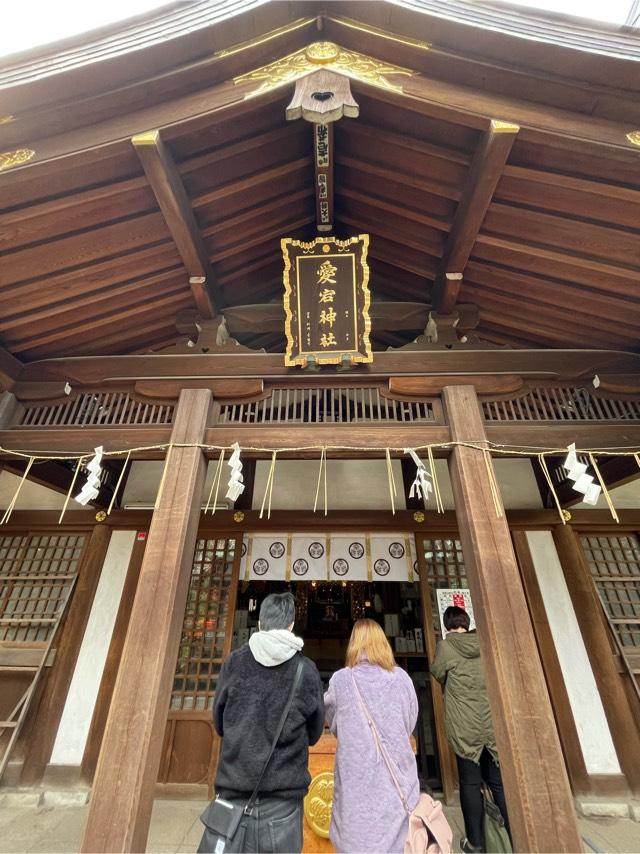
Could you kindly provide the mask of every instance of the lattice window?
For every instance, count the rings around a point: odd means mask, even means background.
[[[632,655],[634,659],[640,656],[640,540],[636,534],[628,534],[623,536],[613,535],[583,536],[581,540],[599,594],[621,646],[626,655]]]
[[[606,398],[590,394],[588,390],[580,387],[537,387],[531,389],[526,395],[512,400],[484,401],[482,407],[485,420],[491,422],[554,421],[603,421],[640,420],[640,401]]]
[[[330,423],[385,422],[436,422],[432,401],[399,401],[382,396],[378,388],[332,388],[274,389],[270,397],[259,401],[221,406],[218,424],[249,424],[276,423],[307,424]]]
[[[218,675],[222,664],[228,616],[229,601],[236,543],[235,538],[197,539],[174,681],[171,702],[171,710],[203,710],[212,708]]]
[[[76,577],[85,541],[85,534],[58,535],[48,534],[25,534],[0,537],[0,641],[15,642],[45,643],[55,629],[67,598],[67,594]]]
[[[424,558],[427,570],[427,577],[432,596],[432,608],[434,629],[438,638],[440,638],[440,624],[435,590],[439,588],[468,588],[461,542],[457,539],[423,539]]]
[[[22,413],[18,427],[35,428],[39,427],[128,426],[171,425],[173,418],[174,406],[138,402],[126,392],[98,392],[81,394],[62,403],[27,406]]]

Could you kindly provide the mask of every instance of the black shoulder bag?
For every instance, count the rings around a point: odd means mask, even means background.
[[[219,797],[210,803],[201,816],[201,821],[206,827],[198,849],[198,854],[223,854],[229,844],[233,851],[242,851],[242,845],[237,846],[241,822],[246,828],[246,821],[252,814],[259,788],[285,724],[301,677],[303,666],[303,658],[299,658],[291,690],[279,721],[269,752],[252,793],[245,806],[231,803]]]

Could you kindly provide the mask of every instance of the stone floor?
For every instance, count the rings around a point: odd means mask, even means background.
[[[32,852],[77,852],[87,809],[84,805],[44,805],[8,803],[0,796],[0,854],[24,854]],[[204,802],[183,800],[156,800],[154,807],[147,851],[159,854],[196,851],[202,832],[199,816],[205,806]],[[583,819],[579,822],[586,852],[619,854],[623,852],[640,854],[640,823],[626,819],[599,818]],[[462,817],[458,807],[447,807],[446,812],[454,831],[454,840],[456,844],[462,835]]]

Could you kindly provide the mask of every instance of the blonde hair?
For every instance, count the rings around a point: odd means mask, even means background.
[[[376,664],[389,671],[394,670],[395,662],[391,647],[382,629],[378,623],[370,619],[361,619],[355,622],[350,638],[346,654],[346,666],[353,669],[362,659],[366,659],[372,664]]]

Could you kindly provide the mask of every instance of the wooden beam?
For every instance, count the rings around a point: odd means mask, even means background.
[[[7,350],[0,345],[0,390],[11,390],[15,382],[19,380],[23,365],[20,361]]]
[[[445,314],[452,311],[456,301],[465,269],[489,206],[519,129],[517,124],[492,120],[473,158],[463,193],[457,208],[452,228],[446,240],[443,255],[437,270],[431,297],[432,305],[437,312]]]
[[[423,330],[427,323],[431,305],[423,302],[372,300],[369,311],[373,335],[381,331],[390,332]],[[281,302],[242,305],[225,308],[223,312],[230,332],[234,336],[254,333],[279,332],[284,336],[284,310]],[[457,329],[462,330],[474,329],[478,322],[478,310],[475,305],[465,304],[458,307],[460,318]]]
[[[36,461],[27,475],[27,479],[54,491],[66,495],[73,479],[73,472],[71,468],[57,461]],[[4,465],[5,470],[22,478],[27,464],[26,460],[7,460]]]
[[[206,378],[276,377],[284,382],[295,376],[300,378],[303,373],[286,370],[279,355],[234,354],[229,356],[191,355],[160,356],[149,354],[122,356],[92,356],[68,358],[44,359],[24,365],[22,380],[26,382],[67,381],[74,386],[93,388],[102,383],[125,383],[130,379],[161,378],[174,379],[201,377]],[[538,377],[545,380],[582,380],[598,374],[603,381],[607,374],[640,374],[640,353],[605,350],[563,349],[513,350],[502,349],[478,351],[471,346],[467,349],[430,352],[428,358],[428,374],[517,374],[529,380]],[[425,373],[425,354],[410,352],[381,353],[372,364],[354,368],[348,375],[354,379],[364,377],[384,377]]]
[[[366,434],[368,444],[374,448],[395,447],[412,447],[449,442],[449,432],[447,426],[401,422],[394,423],[362,423],[354,433],[354,424],[323,424],[289,425],[283,430],[283,424],[242,426],[242,444],[246,446],[280,449],[292,446],[340,445],[345,448],[344,457],[354,453],[347,449],[360,447],[358,435]],[[64,452],[91,455],[95,446],[102,443],[106,451],[125,451],[130,448],[164,445],[170,440],[170,427],[137,427],[115,426],[111,428],[22,428],[18,431],[0,430],[0,446],[6,450],[0,453],[0,458],[11,458],[11,448],[42,453],[43,448]],[[624,446],[640,448],[640,422],[603,424],[571,422],[559,423],[537,422],[533,424],[512,423],[504,427],[487,426],[486,435],[493,443],[517,447],[538,447],[553,450],[575,440],[578,446],[617,449]],[[238,437],[238,426],[212,426],[207,432],[207,443],[230,446]],[[142,450],[133,454],[132,459],[163,459],[163,452],[156,450]],[[297,384],[290,384],[289,388],[300,387],[300,377]],[[307,455],[315,459],[315,451]]]
[[[206,471],[206,458],[199,448],[169,447],[157,504],[150,527],[148,540],[94,780],[87,822],[80,850],[84,852],[145,852],[176,657],[186,600],[201,507],[201,500]],[[173,443],[203,442],[212,402],[210,390],[190,389],[181,392],[172,434]]]
[[[504,783],[515,850],[575,852],[582,848],[561,747],[507,521],[500,497],[493,494],[489,478],[493,465],[477,447],[457,446],[452,452],[449,463],[457,517],[470,590],[474,602],[489,697]],[[444,398],[453,440],[477,443],[485,442],[484,427],[476,393],[472,386],[445,387]],[[546,817],[542,823],[538,818],[541,809]]]
[[[164,218],[189,275],[189,280],[197,308],[205,317],[215,317],[216,313],[213,289],[214,281],[213,269],[196,221],[191,204],[180,175],[168,149],[163,142],[158,129],[133,136],[131,141],[138,155]]]
[[[601,698],[620,766],[634,795],[640,796],[640,736],[637,720],[631,707],[623,681],[626,677],[620,673],[612,647],[610,633],[578,534],[571,525],[557,525],[553,532],[554,540],[585,646]]]
[[[431,300],[435,311],[440,314],[448,314],[452,312],[456,304],[463,279],[463,273],[459,272],[445,272],[443,275],[439,270],[436,274],[434,286],[431,296]]]

